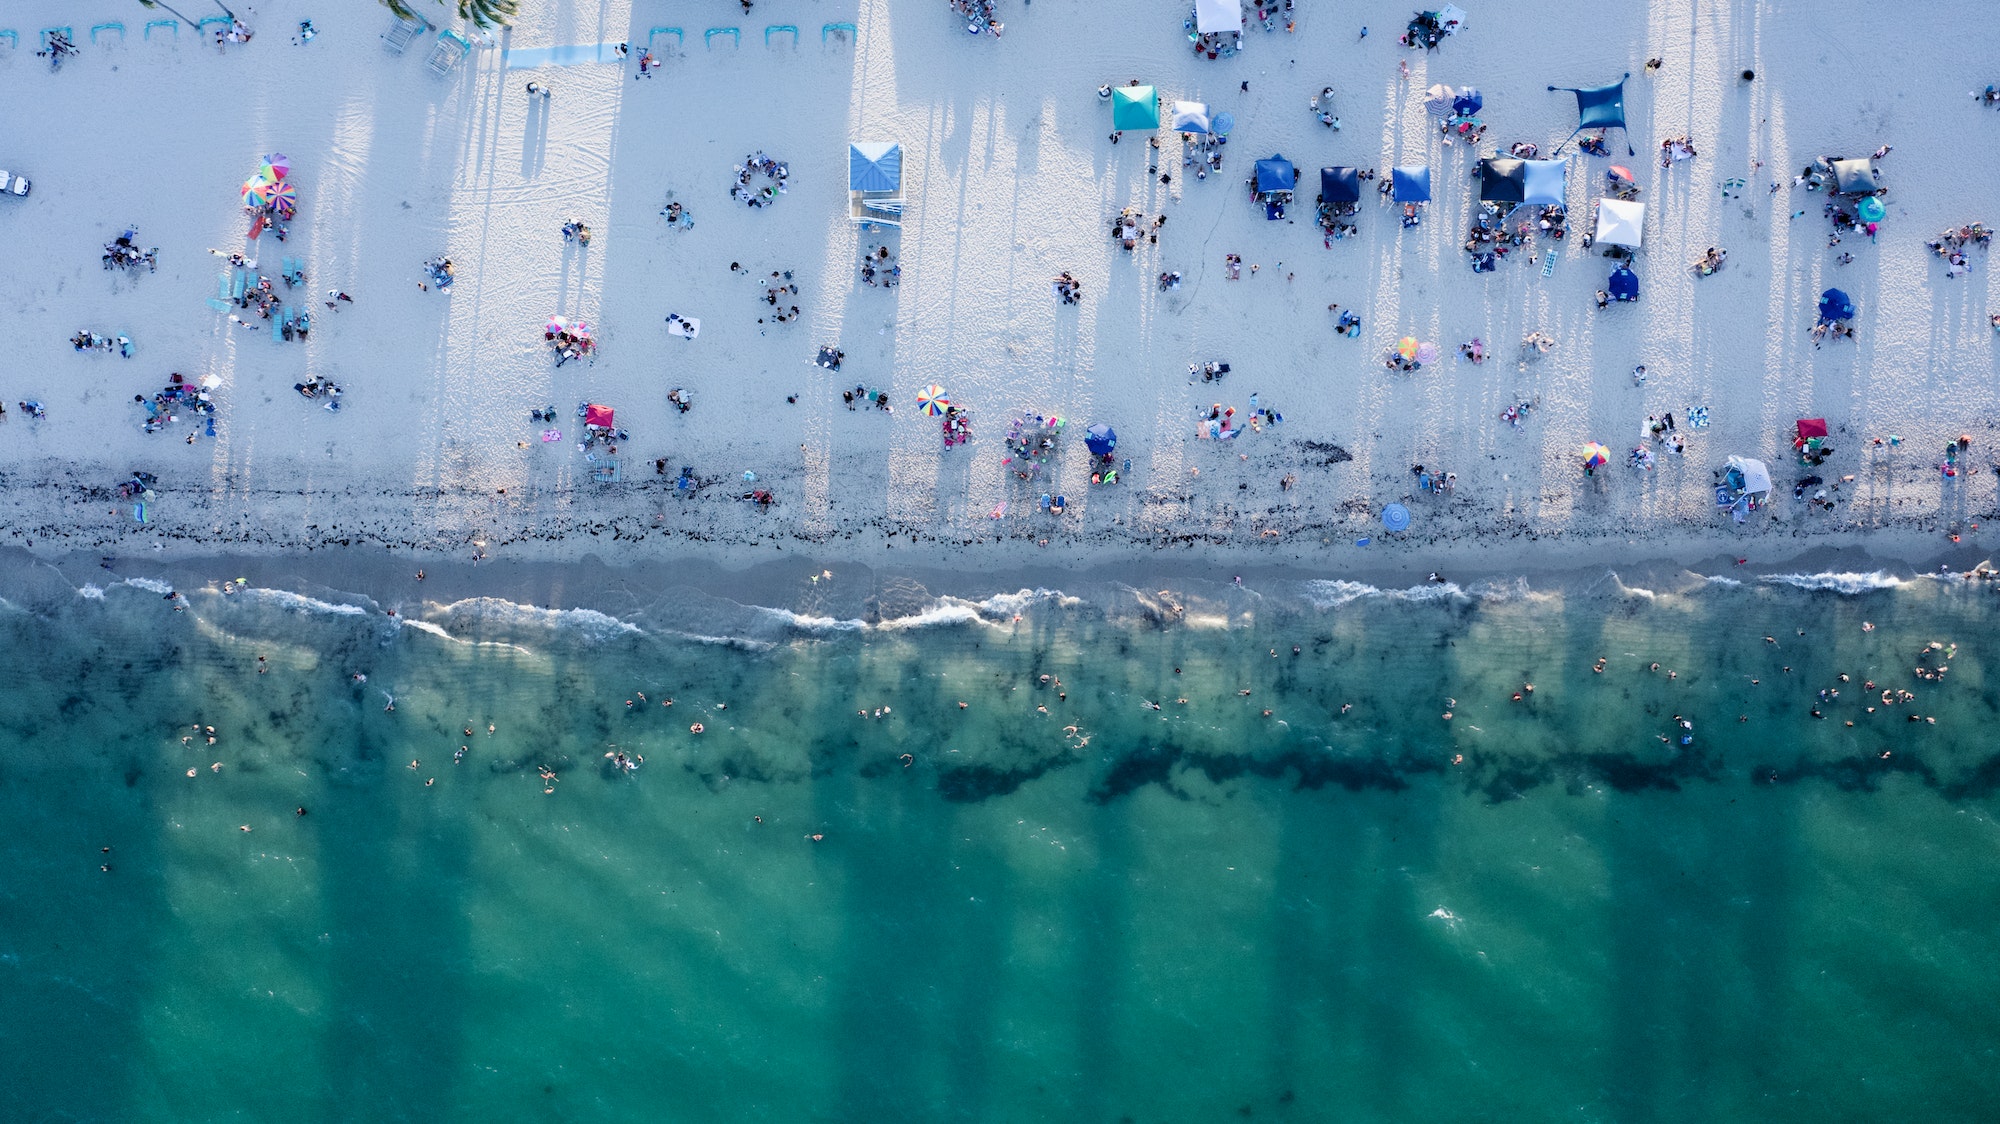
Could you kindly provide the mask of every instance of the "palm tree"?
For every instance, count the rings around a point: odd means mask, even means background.
[[[457,15],[482,30],[507,25],[518,10],[519,0],[456,0]],[[421,19],[413,6],[416,0],[381,0],[391,13],[401,19]],[[448,0],[437,0],[444,4]]]
[[[138,0],[141,6],[149,9],[158,8],[166,10],[191,26],[196,22],[186,16],[170,6],[157,0]]]

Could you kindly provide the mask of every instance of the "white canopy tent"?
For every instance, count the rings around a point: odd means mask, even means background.
[[[1645,203],[1603,198],[1598,205],[1595,242],[1637,250],[1641,246]]]
[[[1184,101],[1177,101],[1172,104],[1170,116],[1170,125],[1174,131],[1189,133],[1208,134],[1211,130],[1209,107],[1203,103]]]
[[[1197,30],[1203,34],[1240,32],[1244,26],[1239,0],[1195,0]]]
[[[1767,493],[1772,489],[1772,482],[1766,465],[1759,460],[1737,456],[1730,456],[1727,461],[1728,466],[1737,470],[1742,476],[1744,482],[1742,490],[1746,494]]]

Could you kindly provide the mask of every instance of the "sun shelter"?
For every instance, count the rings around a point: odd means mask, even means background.
[[[1426,166],[1402,166],[1391,169],[1392,200],[1398,203],[1427,203],[1432,199],[1430,169]]]
[[[1085,444],[1091,454],[1102,457],[1110,455],[1117,445],[1117,435],[1112,427],[1104,423],[1095,423],[1086,430]]]
[[[1737,492],[1745,494],[1769,493],[1772,485],[1768,469],[1762,461],[1733,455],[1727,459],[1728,471],[1725,476],[1726,483]]]
[[[1610,199],[1599,200],[1595,241],[1603,244],[1637,250],[1641,245],[1645,205],[1639,202]]]
[[[1152,86],[1127,86],[1114,88],[1112,95],[1112,128],[1119,131],[1132,130],[1139,131],[1156,130],[1160,124],[1159,101],[1156,88]]]
[[[586,426],[604,428],[610,428],[614,426],[614,411],[611,407],[595,404],[586,404],[584,421]]]
[[[1359,202],[1361,197],[1359,174],[1356,168],[1343,166],[1324,167],[1320,171],[1320,201],[1328,203]]]
[[[1863,159],[1844,159],[1832,161],[1831,166],[1834,174],[1836,195],[1870,195],[1880,188],[1871,160]]]
[[[1629,155],[1636,155],[1630,145],[1623,99],[1624,85],[1629,76],[1629,72],[1614,83],[1595,87],[1577,88],[1547,87],[1548,91],[1566,90],[1576,95],[1578,107],[1579,125],[1564,141],[1565,145],[1579,133],[1587,129],[1607,129],[1615,127],[1627,133]],[[1557,152],[1561,151],[1562,145],[1558,145]]]
[[[1821,323],[1829,323],[1851,319],[1855,314],[1855,308],[1849,296],[1842,290],[1830,288],[1823,293],[1818,305],[1819,319]]]
[[[1296,183],[1296,166],[1280,154],[1274,154],[1273,157],[1258,160],[1255,165],[1254,184],[1255,191],[1260,195],[1273,194],[1288,194],[1294,190]]]
[[[1240,3],[1236,0],[1196,0],[1195,7],[1197,30],[1202,35],[1223,33],[1242,32],[1243,20]]]
[[[1481,202],[1522,203],[1525,197],[1525,161],[1510,157],[1483,158],[1479,164]]]
[[[1565,205],[1567,160],[1531,160],[1523,162],[1523,202],[1531,205],[1560,207]]]
[[[1207,135],[1211,130],[1209,110],[1207,104],[1185,101],[1176,101],[1172,106],[1170,117],[1171,127],[1177,132]]]
[[[850,146],[850,218],[857,223],[881,223],[899,227],[905,202],[902,196],[902,153],[899,144],[892,142],[852,142]]]
[[[1637,274],[1627,265],[1621,264],[1610,275],[1607,282],[1607,291],[1612,300],[1623,302],[1636,302],[1639,298],[1640,286]]]
[[[1802,446],[1805,442],[1817,438],[1823,439],[1829,435],[1828,426],[1824,418],[1813,418],[1811,419],[1800,419],[1796,421],[1797,444]]]

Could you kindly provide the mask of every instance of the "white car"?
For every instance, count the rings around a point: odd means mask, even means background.
[[[24,197],[30,194],[31,184],[27,177],[0,170],[0,193],[10,194],[16,196]]]

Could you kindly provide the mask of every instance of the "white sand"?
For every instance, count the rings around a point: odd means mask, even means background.
[[[1951,48],[1980,17],[1967,5],[1760,4],[1540,5],[1535,19],[1478,3],[1469,29],[1429,56],[1396,45],[1411,3],[1302,4],[1295,35],[1251,30],[1236,60],[1193,59],[1173,4],[1003,4],[1006,38],[969,37],[941,2],[762,0],[748,19],[717,5],[526,5],[513,48],[631,39],[677,24],[689,38],[656,79],[634,81],[635,63],[503,71],[498,48],[476,52],[447,80],[426,72],[429,37],[398,59],[380,49],[388,16],[369,3],[259,5],[255,43],[226,50],[142,40],[143,9],[27,0],[8,9],[23,49],[0,57],[0,164],[36,179],[31,199],[0,199],[0,328],[12,342],[0,439],[0,542],[48,551],[285,549],[348,540],[531,557],[768,554],[772,546],[880,558],[885,532],[957,563],[1109,560],[1192,535],[1222,555],[1340,566],[1384,503],[1413,492],[1412,462],[1457,472],[1456,496],[1415,500],[1412,532],[1376,548],[1444,558],[1545,537],[1596,550],[1751,549],[1774,536],[1902,550],[1993,509],[1993,474],[1941,484],[1934,467],[1946,438],[1972,433],[1971,470],[2000,460],[1992,420],[1998,286],[1978,250],[1971,277],[1950,281],[1923,243],[1945,227],[1985,219],[2000,172],[2000,116],[1966,96],[1992,78]],[[1626,71],[1635,168],[1649,206],[1639,306],[1594,309],[1607,267],[1571,240],[1551,278],[1523,260],[1474,276],[1459,245],[1475,208],[1466,148],[1442,148],[1421,99],[1429,82],[1477,86],[1486,96],[1487,150],[1523,139],[1551,148],[1574,125],[1574,99],[1543,87],[1607,81]],[[304,208],[289,243],[257,242],[252,257],[303,256],[310,298],[336,286],[357,298],[335,315],[317,303],[310,344],[277,344],[205,307],[220,263],[203,249],[244,247],[237,186],[273,148],[291,154]],[[1200,183],[1148,178],[1143,136],[1112,146],[1097,86],[1134,77],[1236,115],[1225,171]],[[1841,449],[1822,476],[1857,475],[1832,516],[1809,515],[1787,495],[1739,529],[1712,513],[1710,472],[1734,451],[1765,457],[1788,494],[1792,420],[1826,415]],[[861,233],[845,219],[848,139],[898,139],[906,152],[902,287],[884,292],[855,279]],[[1322,249],[1311,206],[1321,164],[1432,163],[1438,198],[1419,230],[1364,202],[1360,237]],[[1821,196],[1789,189],[1790,175],[1818,154],[1866,155],[1885,142],[1889,214],[1878,246],[1853,236],[1829,250]],[[1046,518],[1002,471],[1000,436],[1020,408],[1060,412],[1074,423],[1060,480],[1071,514]],[[609,403],[630,433],[625,486],[593,485],[572,440],[543,445],[529,409]],[[185,425],[148,437],[132,395],[157,391],[171,371],[222,378],[219,438],[184,445]],[[1646,414],[1706,403],[1715,425],[1646,476],[1619,465]],[[1253,160],[1276,150],[1301,166],[1294,222],[1267,223],[1241,187]],[[1287,421],[1227,446],[1193,440],[1196,412],[1214,400],[1244,407],[1254,390]],[[790,162],[790,193],[759,212],[729,201],[732,165],[753,148]],[[803,322],[758,327],[766,308],[728,264],[796,271]],[[974,411],[975,442],[947,453],[911,396],[933,380]],[[600,359],[554,370],[539,330],[553,312],[599,325]],[[1088,487],[1080,427],[1112,422],[1133,468],[1118,488]],[[1815,298],[1836,283],[1860,304],[1860,343],[1810,344]],[[160,272],[131,278],[99,269],[97,248],[129,221],[160,251]],[[1118,250],[1105,224],[1125,204],[1171,216],[1158,247]],[[1439,343],[1447,358],[1412,377],[1384,372],[1378,358],[1406,332]],[[137,467],[165,485],[145,528],[103,491]],[[31,52],[37,28],[72,24],[84,53],[55,74]],[[659,455],[717,482],[684,504],[651,475]],[[1568,199],[1582,226],[1608,160],[1577,158]],[[342,381],[348,408],[331,415],[290,390],[307,373]],[[72,352],[76,329],[130,333],[136,359]],[[896,414],[845,411],[838,392],[858,382],[892,390]],[[453,293],[418,292],[421,261],[442,252],[459,266]],[[1575,449],[1595,437],[1618,455],[1596,482],[1582,479]],[[1327,132],[1307,113],[1306,98],[1331,83],[1345,131]],[[1553,355],[1523,371],[1512,355],[1532,328],[1560,340]],[[1701,158],[1661,171],[1658,139],[1691,132]],[[769,513],[733,501],[748,469],[779,496]],[[1686,266],[1710,244],[1731,251],[1724,273],[1697,281]],[[1048,278],[1067,268],[1084,283],[1082,307],[1058,306]],[[1334,339],[1328,302],[1363,313],[1363,339]],[[658,214],[670,190],[695,213],[696,229],[671,232]],[[1498,354],[1480,368],[1453,361],[1455,344],[1477,334]],[[1231,362],[1221,386],[1188,385],[1188,362]],[[837,342],[849,357],[837,375],[810,365],[817,345]],[[88,24],[123,19],[126,43],[90,46]],[[666,335],[667,311],[703,319],[698,342]],[[1355,459],[1328,467],[1300,441],[1336,442]],[[1519,431],[1496,415],[1526,397],[1542,405]],[[710,25],[742,26],[742,48],[701,43]],[[821,42],[822,23],[858,23],[857,43]],[[568,218],[597,232],[587,251],[560,240]],[[1867,436],[1904,435],[1895,458],[1868,455]],[[1225,252],[1264,268],[1225,282]],[[664,402],[676,384],[698,397],[685,417]],[[322,33],[307,47],[287,42],[305,15]],[[30,426],[12,405],[42,400],[49,419]],[[1155,291],[1164,269],[1186,274],[1180,292]],[[522,93],[530,78],[555,88],[545,105]],[[1751,181],[1742,200],[1720,197],[1727,177]]]

